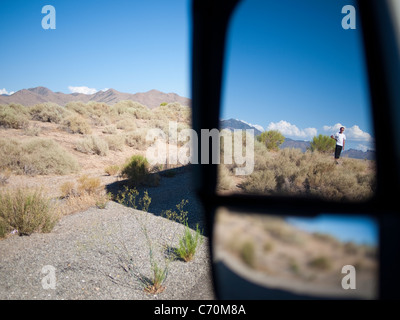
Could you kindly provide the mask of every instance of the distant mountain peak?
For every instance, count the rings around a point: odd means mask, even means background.
[[[191,99],[180,96],[175,93],[164,93],[155,89],[142,93],[137,93],[133,94],[120,92],[112,88],[92,94],[73,93],[67,94],[59,92],[56,93],[45,87],[40,86],[35,88],[23,89],[18,91],[11,96],[0,96],[0,104],[18,103],[27,106],[31,106],[39,103],[50,102],[56,103],[62,106],[72,101],[79,101],[86,103],[90,101],[103,102],[111,105],[123,100],[130,100],[135,101],[152,109],[159,106],[163,102],[171,103],[176,102],[186,106],[191,106]]]

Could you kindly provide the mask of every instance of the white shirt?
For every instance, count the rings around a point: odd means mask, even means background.
[[[346,141],[346,137],[345,134],[339,132],[334,135],[334,136],[336,140],[336,145],[343,146],[343,143],[345,139]]]

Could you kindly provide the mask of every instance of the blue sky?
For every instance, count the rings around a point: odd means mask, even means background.
[[[0,52],[1,66],[0,88],[10,92],[43,85],[54,91],[70,93],[69,87],[85,87],[98,90],[113,88],[119,91],[134,93],[157,89],[164,92],[175,92],[183,96],[190,96],[189,74],[189,2],[185,0],[109,1],[100,0],[68,1],[50,0],[42,1],[32,0],[26,1],[17,0],[7,1],[1,0],[0,27],[2,48]],[[56,9],[56,30],[44,30],[41,25],[42,18],[46,15],[41,13],[42,6],[50,4]]]
[[[378,225],[374,219],[366,216],[345,216],[323,214],[314,218],[298,218],[294,217],[288,218],[288,222],[306,231],[313,232],[318,232],[333,235],[338,239],[345,242],[352,241],[361,244],[378,245],[379,243]]]
[[[286,136],[293,139],[310,140],[314,134],[333,134],[341,124],[346,127],[348,141],[346,146],[366,150],[373,147],[373,134],[369,116],[369,101],[361,45],[359,20],[356,30],[344,30],[341,26],[342,15],[341,10],[344,5],[352,4],[352,0],[306,0],[302,1],[286,0],[274,1],[258,0],[244,0],[236,12],[229,34],[222,118],[235,118],[260,125],[265,129],[278,129]],[[124,92],[136,93],[156,89],[190,97],[190,1],[184,0],[110,1],[98,0],[75,1],[1,0],[0,31],[2,36],[0,93],[10,93],[25,88],[44,86],[54,91],[91,93],[109,88]],[[56,30],[44,30],[40,24],[44,16],[41,12],[42,7],[49,4],[56,8]]]

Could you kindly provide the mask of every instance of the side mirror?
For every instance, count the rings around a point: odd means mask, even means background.
[[[322,198],[275,195],[235,194],[220,194],[216,191],[218,176],[218,165],[213,161],[211,144],[206,151],[199,149],[199,160],[208,157],[208,161],[195,165],[196,190],[204,206],[210,240],[210,250],[213,262],[213,275],[217,298],[225,299],[327,299],[348,298],[352,299],[399,298],[398,288],[400,277],[396,275],[400,265],[400,254],[398,248],[400,241],[400,210],[396,200],[400,182],[399,176],[400,142],[399,122],[400,98],[397,88],[400,83],[398,43],[390,9],[392,1],[363,0],[357,3],[357,18],[361,20],[370,91],[376,143],[376,190],[371,198],[358,202],[334,201]],[[199,139],[198,146],[202,145],[201,130],[220,129],[221,101],[224,67],[226,59],[225,43],[231,17],[239,1],[226,1],[193,0],[192,5],[193,28],[192,39],[192,101],[193,129],[197,132]],[[288,241],[306,241],[314,245],[314,237],[325,238],[320,234],[294,234],[286,223],[290,219],[319,219],[330,215],[330,224],[352,218],[364,219],[361,225],[370,227],[367,232],[372,232],[379,243],[379,251],[367,246],[361,249],[348,245],[347,249],[325,237],[326,242],[332,241],[332,257],[315,256],[306,262],[299,262],[314,249],[302,246],[305,253],[296,260],[284,259],[290,274],[281,278],[277,276],[280,261],[276,260],[267,280],[256,281],[257,273],[242,268],[244,263],[250,265],[261,249],[268,252],[273,244],[268,244],[268,239],[283,237],[294,238]],[[376,287],[365,290],[359,295],[340,294],[349,291],[344,287],[351,286],[352,264],[344,264],[337,276],[338,294],[331,291],[324,294],[316,286],[306,290],[288,289],[292,276],[306,265],[311,268],[329,268],[339,247],[341,251],[361,250],[368,259],[358,261],[375,274],[371,279],[376,282]],[[225,256],[230,247],[239,246],[239,250],[234,253],[241,262],[237,264],[233,258]],[[261,225],[267,236],[258,234]],[[281,255],[286,253],[279,248]],[[310,271],[306,276],[313,277]],[[267,267],[265,263],[258,268]]]

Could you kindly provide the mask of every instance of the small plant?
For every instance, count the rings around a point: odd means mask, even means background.
[[[256,267],[255,266],[255,247],[253,242],[247,241],[242,245],[242,246],[240,254],[242,259],[246,264],[252,268]]]
[[[320,271],[329,270],[331,267],[331,262],[328,257],[322,256],[320,256],[313,259],[309,262],[309,265],[314,268],[317,269],[322,270]]]
[[[90,177],[86,175],[82,175],[78,180],[78,193],[86,193],[90,195],[98,192],[101,183],[99,178],[95,177]]]
[[[63,198],[67,198],[71,196],[76,194],[75,188],[75,184],[71,181],[70,181],[63,183],[60,187],[61,197]]]
[[[186,223],[184,232],[182,236],[179,241],[179,245],[175,250],[176,255],[181,259],[187,262],[191,261],[194,257],[194,256],[198,247],[202,242],[201,233],[198,224],[196,226],[196,230],[194,235]]]
[[[2,231],[4,234],[4,230],[18,230],[19,235],[29,235],[35,232],[50,232],[53,228],[58,220],[59,216],[55,207],[51,204],[50,200],[46,197],[41,189],[34,189],[18,188],[18,189],[0,192],[0,222]]]
[[[0,186],[3,185],[7,184],[8,182],[9,177],[10,179],[11,174],[11,170],[7,168],[8,169],[3,170],[0,170]]]
[[[105,173],[106,173],[111,176],[112,176],[116,175],[119,171],[120,170],[120,166],[118,165],[110,165],[105,168]]]
[[[153,294],[157,294],[163,292],[165,288],[164,283],[167,278],[168,272],[169,271],[168,264],[164,267],[160,267],[156,261],[152,261],[151,268],[152,272],[152,276],[153,277],[149,278],[142,277],[142,282],[144,286],[144,291]]]
[[[158,186],[160,178],[158,174],[150,174],[149,169],[149,164],[146,158],[140,155],[134,155],[128,160],[124,166],[121,171],[121,176],[122,176],[130,180],[129,182],[134,185],[141,185]]]
[[[99,178],[95,177],[90,177],[86,175],[82,175],[77,181],[77,188],[74,182],[66,182],[60,187],[61,197],[66,200],[64,204],[63,213],[66,214],[73,213],[73,212],[85,210],[90,207],[95,206],[100,209],[105,209],[107,202],[111,199],[111,195],[105,191],[104,187],[101,186],[101,182]]]

